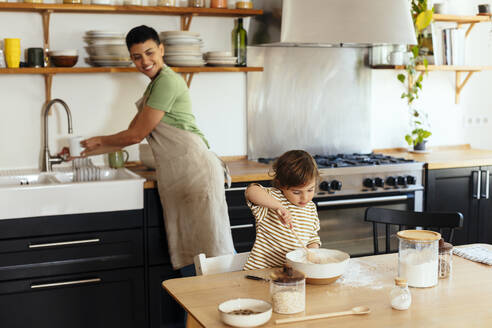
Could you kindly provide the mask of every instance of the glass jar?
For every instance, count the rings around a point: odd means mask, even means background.
[[[63,0],[63,3],[66,4],[82,4],[82,0]]]
[[[201,8],[205,7],[205,0],[189,0],[189,7]]]
[[[399,277],[406,279],[409,287],[431,287],[437,285],[438,281],[438,242],[441,237],[439,233],[433,231],[421,230],[404,230],[397,233],[399,241],[398,270]]]
[[[438,275],[440,279],[448,278],[451,273],[452,267],[452,265],[453,245],[449,243],[445,242],[442,238],[439,241],[439,256]]]
[[[409,308],[412,300],[410,291],[407,284],[407,280],[403,278],[397,277],[395,280],[395,285],[390,293],[390,300],[392,308],[399,310],[405,310]]]
[[[281,314],[290,314],[302,312],[305,310],[305,278],[304,274],[285,265],[284,268],[272,273],[270,281],[270,294],[274,312]]]

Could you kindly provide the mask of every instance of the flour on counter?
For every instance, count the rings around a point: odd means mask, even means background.
[[[361,259],[350,259],[344,274],[335,284],[341,287],[365,287],[373,289],[379,289],[393,285],[393,279],[396,275],[397,271],[397,264],[390,266],[383,264],[368,263]]]

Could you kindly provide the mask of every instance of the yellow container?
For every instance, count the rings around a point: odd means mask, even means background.
[[[5,38],[4,41],[5,60],[7,64],[7,67],[12,68],[19,68],[20,62],[21,51],[20,44],[20,39],[16,38]]]
[[[63,0],[63,3],[66,4],[82,4],[82,0]]]
[[[27,3],[43,3],[43,0],[25,0],[22,2]]]

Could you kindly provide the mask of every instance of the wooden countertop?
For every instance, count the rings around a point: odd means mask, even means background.
[[[485,166],[492,165],[492,150],[472,149],[470,145],[445,146],[429,147],[429,152],[420,154],[410,152],[405,148],[381,149],[375,149],[374,153],[381,153],[397,157],[401,157],[427,163],[426,167],[431,170],[436,169],[441,169],[476,166]],[[244,156],[238,157],[223,157],[230,170],[231,174],[232,182],[246,182],[268,180],[273,178],[269,175],[270,169],[270,165],[268,165],[249,160]],[[147,168],[139,162],[130,162],[126,167],[143,177],[147,179],[144,186],[146,188],[156,188],[156,181],[155,170]]]
[[[492,150],[472,149],[470,145],[466,144],[467,145],[445,146],[429,147],[428,153],[411,153],[406,148],[384,149],[375,149],[374,153],[381,153],[397,157],[401,157],[427,163],[427,168],[431,170],[436,169],[441,169],[465,167],[492,165]]]
[[[490,295],[492,291],[492,266],[471,261],[455,255],[452,260],[452,275],[445,279],[439,279],[437,286],[428,288],[411,288],[412,304],[408,310],[400,311],[391,308],[389,297],[398,269],[398,253],[389,254],[351,259],[343,277],[330,285],[306,285],[306,308],[305,313],[290,315],[273,314],[269,322],[261,327],[308,327],[312,328],[349,327],[381,328],[386,327],[487,327],[492,321],[492,313]],[[270,301],[269,284],[264,282],[245,279],[245,271],[218,274],[166,280],[161,284],[186,310],[195,326],[190,327],[229,327],[221,322],[217,308],[220,303],[232,298],[253,298]],[[322,319],[279,325],[274,324],[276,319],[348,310],[355,306],[368,306],[372,313],[365,315]],[[267,277],[271,269],[249,271],[248,274]],[[480,244],[491,250],[491,245]]]
[[[235,157],[232,159],[224,158],[224,160],[227,164],[230,171],[232,182],[247,182],[267,180],[271,180],[272,178],[269,174],[270,166],[268,165],[249,160],[245,157]],[[126,165],[126,167],[135,173],[138,174],[147,180],[144,185],[144,189],[151,188],[156,188],[157,182],[155,170],[148,168],[139,162],[131,162]]]

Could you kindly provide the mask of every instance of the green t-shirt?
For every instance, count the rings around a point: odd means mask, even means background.
[[[144,94],[147,98],[146,105],[155,109],[164,111],[166,113],[161,121],[174,127],[194,133],[200,136],[203,140],[208,148],[210,148],[208,142],[201,131],[197,127],[194,116],[191,109],[192,107],[188,88],[183,78],[166,66],[164,66],[158,75],[148,86]]]

